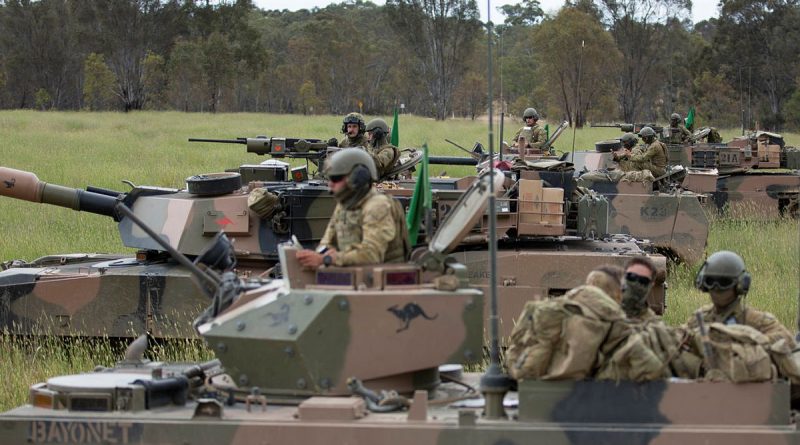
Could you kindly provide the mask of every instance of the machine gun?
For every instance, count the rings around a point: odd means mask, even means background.
[[[590,126],[594,128],[619,128],[623,132],[627,132],[638,133],[642,128],[646,127],[650,127],[658,134],[663,133],[664,127],[653,123],[623,123],[621,124],[591,124]]]
[[[260,155],[269,155],[276,158],[286,157],[293,158],[304,158],[315,159],[323,157],[326,153],[328,146],[328,142],[319,139],[299,138],[289,138],[267,137],[262,136],[254,138],[218,139],[194,138],[188,138],[189,142],[221,143],[246,145],[247,153],[254,153]]]

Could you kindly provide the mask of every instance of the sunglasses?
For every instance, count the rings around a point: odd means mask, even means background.
[[[651,282],[651,278],[647,277],[631,272],[627,272],[625,275],[625,280],[632,282],[636,282],[644,286],[648,286]]]
[[[334,182],[339,182],[345,179],[345,175],[332,175],[328,177],[329,181]]]
[[[704,288],[709,290],[715,288],[715,287],[721,290],[726,290],[732,288],[736,283],[736,279],[730,277],[712,276],[704,276],[702,281],[702,285]]]

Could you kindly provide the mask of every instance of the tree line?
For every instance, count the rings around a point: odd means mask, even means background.
[[[165,0],[0,0],[0,109],[29,108],[47,110],[167,110],[221,112],[325,113],[342,114],[355,110],[372,115],[386,115],[401,104],[406,112],[442,119],[452,116],[473,117],[484,114],[487,107],[487,34],[490,28],[480,22],[476,0],[388,0],[384,6],[357,0],[297,12],[258,9],[251,0],[221,1]],[[779,130],[800,128],[800,29],[793,25],[800,19],[798,0],[720,0],[720,17],[695,24],[690,21],[691,0],[569,0],[556,14],[544,14],[538,0],[526,0],[501,7],[506,19],[492,28],[494,96],[503,112],[516,116],[531,105],[553,122],[565,119],[577,127],[589,122],[665,121],[673,111],[683,114],[694,105],[700,125],[756,127]]]

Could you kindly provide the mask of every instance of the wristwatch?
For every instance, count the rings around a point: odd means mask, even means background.
[[[333,259],[330,254],[329,256],[327,254],[323,256],[323,264],[326,266],[331,266],[333,261]]]

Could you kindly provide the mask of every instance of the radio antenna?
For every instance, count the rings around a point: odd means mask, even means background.
[[[503,372],[500,362],[497,296],[497,271],[496,252],[497,248],[496,231],[496,206],[494,186],[494,179],[490,183],[489,206],[489,250],[490,272],[489,282],[490,296],[490,365],[480,381],[480,390],[485,400],[484,415],[487,419],[507,419],[503,403],[505,395],[509,391],[511,381]],[[491,10],[491,1],[487,0],[487,24],[488,90],[488,126],[488,136],[490,169],[494,169],[493,99],[492,82],[492,48],[493,26],[490,18]]]

